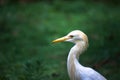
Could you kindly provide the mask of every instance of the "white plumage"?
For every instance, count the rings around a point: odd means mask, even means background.
[[[68,72],[70,79],[71,80],[108,80],[105,78],[100,74],[91,68],[82,66],[78,61],[79,57],[80,53],[81,54],[87,49],[88,45],[88,39],[86,35],[86,33],[85,35],[82,31],[78,30],[75,30],[69,33],[69,34],[61,38],[57,39],[53,41],[54,43],[59,42],[65,41],[74,43],[75,44],[71,49],[68,55],[67,62],[67,66]]]

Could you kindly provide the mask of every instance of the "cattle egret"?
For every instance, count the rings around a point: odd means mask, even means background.
[[[106,78],[102,76],[102,75],[91,68],[90,67],[86,67],[80,64],[78,60],[79,59],[79,55],[81,54],[87,49],[88,45],[88,38],[86,34],[79,30],[75,30],[71,32],[67,35],[61,38],[54,40],[53,39],[53,43],[61,42],[65,41],[74,43],[75,44],[71,49],[68,55],[67,62],[68,76],[69,74],[70,80],[107,80]]]

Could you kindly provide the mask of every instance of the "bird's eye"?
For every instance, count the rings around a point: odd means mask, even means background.
[[[75,36],[71,35],[69,36],[72,38]]]

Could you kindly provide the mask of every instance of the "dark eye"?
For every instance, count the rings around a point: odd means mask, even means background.
[[[69,36],[72,38],[75,36],[71,35]]]

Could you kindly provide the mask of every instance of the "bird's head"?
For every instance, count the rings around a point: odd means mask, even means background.
[[[55,40],[53,40],[53,43],[61,42],[65,41],[75,43],[75,44],[80,43],[86,43],[84,44],[88,45],[88,39],[86,34],[79,30],[75,30],[69,33],[65,36],[61,38],[59,38]]]

